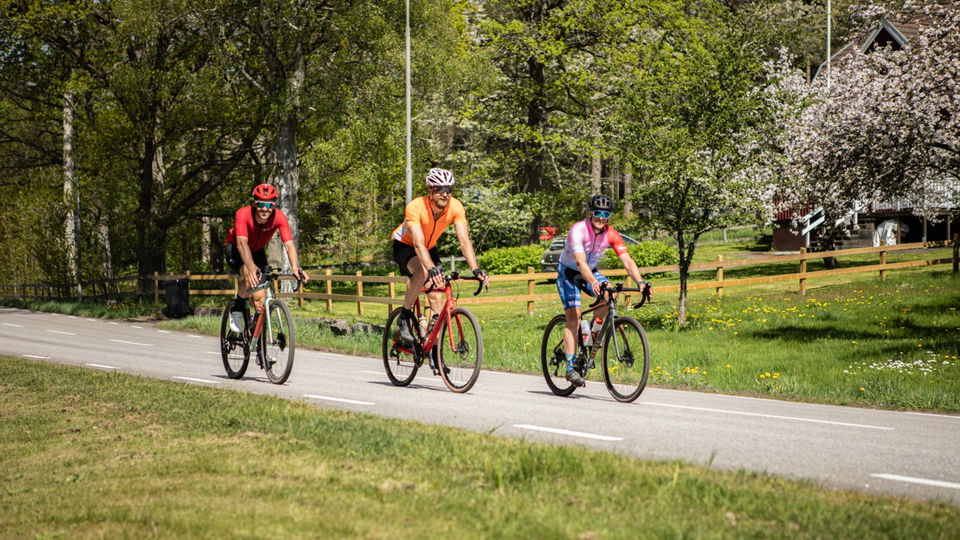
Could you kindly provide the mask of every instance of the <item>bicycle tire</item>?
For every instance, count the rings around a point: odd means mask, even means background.
[[[484,353],[482,335],[479,324],[474,314],[468,309],[458,307],[451,310],[449,325],[442,316],[437,324],[443,324],[435,348],[438,352],[438,368],[445,385],[453,392],[464,393],[470,390],[476,382],[480,373]],[[453,337],[453,344],[448,336],[448,331]]]
[[[260,337],[261,350],[263,365],[269,380],[275,384],[283,384],[290,376],[294,361],[296,345],[295,336],[295,324],[290,311],[284,302],[277,300],[271,300],[268,307],[265,311],[268,318],[263,324],[263,332]]]
[[[397,386],[407,386],[412,382],[419,368],[416,356],[411,352],[405,352],[396,346],[398,330],[396,321],[400,313],[400,307],[391,312],[387,319],[382,338],[382,357],[386,373],[391,383]]]
[[[637,320],[629,316],[617,316],[611,328],[605,334],[602,361],[605,382],[609,392],[617,401],[628,403],[637,399],[645,388],[650,368],[650,355],[648,341],[644,330]],[[615,342],[613,338],[615,331],[619,336]]]
[[[250,355],[250,347],[246,337],[247,316],[244,310],[244,330],[239,334],[231,331],[229,325],[229,315],[238,299],[232,299],[227,304],[222,314],[219,335],[220,339],[221,357],[227,376],[232,379],[239,379],[243,376],[248,366]]]
[[[576,386],[566,380],[566,360],[563,347],[563,333],[566,323],[565,315],[561,314],[554,317],[547,325],[544,331],[541,346],[541,364],[542,372],[548,386],[553,393],[559,396],[568,396],[576,390]]]

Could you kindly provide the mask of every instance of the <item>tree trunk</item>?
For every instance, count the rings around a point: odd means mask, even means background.
[[[623,186],[623,193],[624,205],[623,209],[624,217],[631,217],[634,211],[633,206],[633,164],[627,160],[627,162],[624,169]]]
[[[76,122],[76,112],[73,91],[64,91],[63,120],[63,172],[64,176],[63,185],[64,201],[66,209],[65,228],[65,240],[67,256],[68,280],[77,281],[78,293],[82,298],[80,264],[79,235],[79,192],[76,182],[76,167],[74,153],[74,129]]]
[[[148,136],[141,145],[143,149],[140,159],[138,208],[140,216],[137,225],[138,272],[140,281],[140,293],[147,294],[153,291],[152,272],[165,273],[166,230],[161,224],[160,198],[163,190],[165,168],[163,162],[163,153],[154,136]]]
[[[591,195],[596,195],[602,193],[603,189],[602,182],[602,160],[599,154],[595,152],[591,157]]]
[[[531,132],[539,133],[546,121],[547,112],[545,108],[544,89],[545,84],[544,65],[534,57],[530,57],[527,61],[528,73],[535,88],[534,95],[527,104],[527,114],[526,125]],[[545,153],[542,142],[537,140],[524,143],[524,179],[523,192],[533,194],[539,193],[543,187],[545,164]],[[528,240],[532,243],[536,243],[539,238],[539,230],[542,224],[543,220],[540,210],[535,210],[530,227]]]
[[[109,234],[109,223],[105,214],[101,213],[100,219],[98,220],[96,228],[96,237],[101,259],[101,270],[103,279],[113,279],[112,264],[112,252]]]
[[[687,257],[685,244],[682,230],[676,230],[679,261],[679,289],[678,315],[677,324],[679,328],[686,324],[687,306],[686,307],[687,293],[687,287],[690,261]]]

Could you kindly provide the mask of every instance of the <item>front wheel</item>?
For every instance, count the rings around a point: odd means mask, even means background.
[[[220,344],[222,361],[228,377],[234,379],[240,379],[244,374],[248,365],[250,354],[250,348],[246,336],[246,326],[248,319],[245,307],[245,300],[234,299],[229,301],[221,317],[220,332]],[[244,307],[243,312],[244,327],[239,334],[230,330],[230,314],[236,302],[243,302]]]
[[[548,386],[554,394],[561,396],[569,396],[577,388],[566,379],[566,368],[567,364],[564,350],[563,339],[566,322],[565,316],[561,314],[554,317],[547,325],[543,335],[541,347],[541,366],[544,377]]]
[[[260,340],[262,348],[265,371],[270,381],[276,384],[283,384],[290,375],[294,361],[295,345],[294,322],[288,307],[283,302],[277,301],[269,302],[268,319],[264,321],[263,330]]]
[[[650,367],[650,356],[647,338],[641,324],[630,316],[617,316],[612,326],[606,334],[604,341],[602,363],[605,381],[609,392],[617,401],[629,403],[637,399],[645,388]]]
[[[456,308],[451,311],[449,324],[441,318],[440,324],[445,324],[439,335],[439,340],[435,347],[439,352],[439,367],[442,378],[447,387],[453,392],[462,393],[469,391],[475,383],[479,375],[483,357],[483,342],[479,324],[475,316],[469,310],[462,308]]]
[[[399,329],[399,323],[398,318],[401,312],[400,307],[391,312],[387,320],[382,338],[382,356],[385,370],[390,381],[396,386],[407,386],[412,382],[419,367],[414,351],[415,347],[404,348],[397,345]]]

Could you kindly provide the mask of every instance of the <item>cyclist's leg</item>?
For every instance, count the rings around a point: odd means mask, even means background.
[[[565,325],[563,332],[563,345],[566,362],[566,379],[577,386],[582,386],[584,382],[580,374],[576,372],[574,362],[576,355],[577,340],[576,336],[579,331],[579,323],[581,312],[581,291],[570,277],[565,266],[560,265],[558,269],[558,276],[556,284],[564,309]]]
[[[606,304],[601,304],[592,314],[594,319],[604,320],[609,309]],[[609,285],[610,282],[608,278],[598,271],[594,271],[593,274],[596,280],[602,283],[606,283]],[[591,289],[590,289],[588,285],[585,291],[590,296],[596,298]]]

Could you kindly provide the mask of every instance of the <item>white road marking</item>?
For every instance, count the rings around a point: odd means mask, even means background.
[[[26,358],[39,359],[48,359],[48,357],[44,356],[40,356],[27,354],[21,355]]]
[[[131,325],[131,328],[140,329],[141,329],[144,327],[136,325]]]
[[[211,351],[205,351],[206,354],[211,354],[220,356],[222,353],[218,351],[217,352]]]
[[[384,375],[385,373],[381,371],[372,371],[362,370],[358,370],[359,373],[371,374],[378,375]]]
[[[894,430],[894,428],[888,427],[859,424],[815,419],[756,413],[709,408],[688,406],[651,402],[640,402],[639,404],[643,405],[658,406],[718,413],[760,417],[787,420],[826,424],[870,429],[887,430]]]
[[[538,426],[525,424],[517,424],[512,427],[520,429],[532,430],[576,437],[607,441],[619,441],[624,438],[580,432],[561,429]]]
[[[188,337],[200,339],[204,337],[203,336],[190,334]]]
[[[23,328],[23,325],[21,325],[10,323],[2,323],[3,325],[18,328]]]
[[[85,321],[92,322],[97,322],[97,320],[95,319],[88,318],[84,320],[87,320]]]
[[[110,321],[112,322],[108,322],[108,324],[113,325],[119,325],[119,323],[118,322],[114,322]]]
[[[172,379],[176,379],[188,381],[197,382],[208,384],[220,384],[220,381],[215,381],[207,380],[196,378],[176,376],[173,376]]]
[[[904,476],[892,474],[880,473],[869,475],[872,477],[889,480],[933,486],[960,490],[960,483],[951,482],[928,479]]]
[[[375,403],[371,402],[339,398],[325,396],[315,395],[304,395],[304,397],[313,399],[329,401],[340,402],[352,404],[363,405],[375,405]]]
[[[52,330],[46,330],[46,332],[57,334],[75,336],[76,334],[74,333],[62,331]]]
[[[906,414],[925,416],[940,418],[945,418],[957,420],[960,420],[960,415],[933,414],[931,413],[907,412]]]
[[[104,365],[92,363],[85,363],[84,365],[98,368],[114,370],[116,369],[120,369],[119,367]]]
[[[108,340],[117,343],[134,345],[141,346],[152,347],[153,345],[154,344],[142,343],[134,342],[122,340],[112,339]]]
[[[170,334],[171,332],[172,331],[160,330],[156,330],[160,333],[166,334]]]

